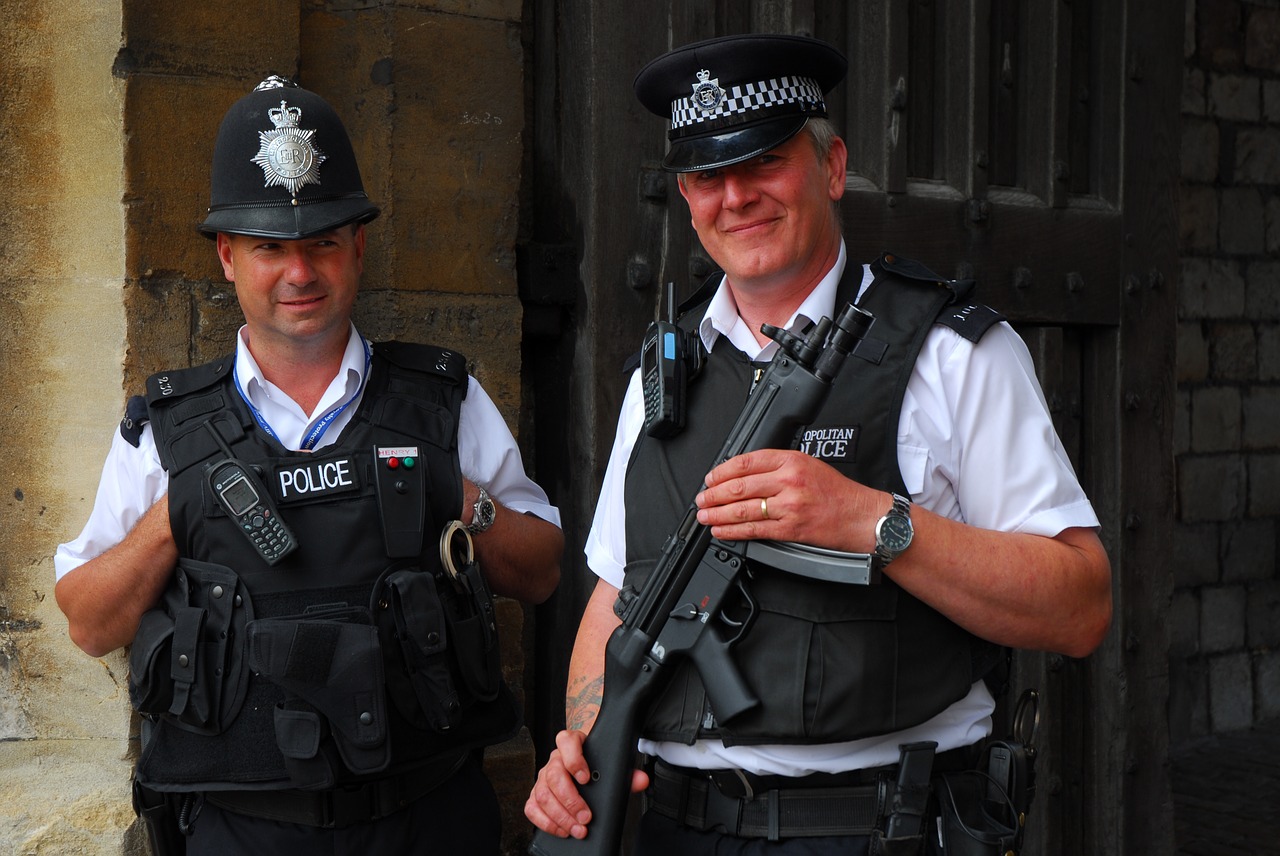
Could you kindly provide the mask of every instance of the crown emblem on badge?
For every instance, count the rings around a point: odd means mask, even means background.
[[[712,113],[724,102],[726,95],[724,91],[719,85],[718,78],[712,80],[710,70],[703,69],[697,72],[698,82],[692,85],[692,103],[705,113]]]
[[[319,184],[318,167],[327,157],[311,142],[316,130],[304,130],[299,127],[302,117],[302,108],[289,106],[283,99],[279,107],[268,110],[268,115],[274,126],[273,130],[259,132],[260,149],[251,160],[263,169],[266,187],[283,186],[295,197],[300,189],[309,184]]]

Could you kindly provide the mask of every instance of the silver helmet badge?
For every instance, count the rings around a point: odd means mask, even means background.
[[[269,109],[268,115],[274,125],[274,130],[259,132],[260,150],[251,160],[263,169],[266,187],[283,186],[295,197],[300,189],[309,184],[319,184],[318,167],[327,157],[311,142],[316,130],[304,130],[299,127],[302,115],[301,108],[287,106],[287,102],[282,100],[279,108]]]

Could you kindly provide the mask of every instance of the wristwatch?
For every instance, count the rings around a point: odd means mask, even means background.
[[[892,508],[877,522],[875,529],[876,546],[874,554],[881,568],[885,567],[895,558],[908,548],[912,542],[914,531],[910,516],[911,500],[894,492]]]
[[[473,520],[465,529],[472,534],[477,534],[485,532],[493,525],[496,515],[495,504],[486,490],[482,487],[478,487],[478,496],[473,508]]]

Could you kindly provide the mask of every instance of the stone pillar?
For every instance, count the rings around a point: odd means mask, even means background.
[[[0,347],[3,358],[0,553],[0,853],[145,854],[147,847],[129,804],[129,779],[139,743],[127,696],[127,664],[122,652],[91,659],[72,646],[53,596],[53,550],[80,530],[93,503],[102,463],[127,395],[140,392],[146,375],[161,368],[200,363],[228,351],[241,314],[208,242],[194,231],[208,203],[208,171],[216,128],[225,109],[268,73],[289,75],[328,98],[349,125],[370,194],[385,212],[371,227],[365,281],[355,320],[368,336],[436,343],[462,351],[514,430],[521,421],[521,308],[516,289],[515,251],[524,123],[524,79],[520,0],[423,0],[395,3],[208,0],[194,5],[131,0],[115,5],[56,0],[34,3],[0,0],[6,26],[0,29],[0,191]],[[504,802],[507,852],[523,852],[528,830],[519,811],[533,776],[533,749],[524,734],[489,753],[489,769]],[[524,683],[524,609],[508,600],[500,604],[508,680],[519,689]]]

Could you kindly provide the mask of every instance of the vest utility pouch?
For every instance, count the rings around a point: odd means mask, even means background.
[[[352,608],[330,613],[319,612],[289,617],[256,620],[248,626],[248,661],[255,671],[314,708],[327,722],[342,761],[355,774],[379,773],[391,762],[383,691],[382,654],[377,632],[367,609]],[[295,732],[277,733],[277,742],[296,755],[304,743]]]
[[[450,624],[445,615],[445,606],[433,575],[415,568],[404,568],[389,573],[378,588],[381,594],[379,605],[384,613],[382,627],[384,634],[391,636],[401,656],[390,664],[388,687],[395,703],[409,720],[419,727],[429,727],[437,731],[447,731],[459,722],[463,704],[455,685],[449,656]]]
[[[181,728],[203,734],[219,734],[235,717],[243,703],[248,683],[248,671],[239,642],[246,624],[252,617],[252,605],[236,573],[224,566],[184,559],[179,561],[172,581],[162,597],[162,607],[145,613],[130,651],[130,697],[136,709],[145,714],[163,716]]]
[[[141,714],[152,715],[167,713],[172,702],[174,687],[171,675],[170,658],[174,621],[162,609],[152,609],[143,615],[129,651],[129,671],[128,682],[131,705]]]

